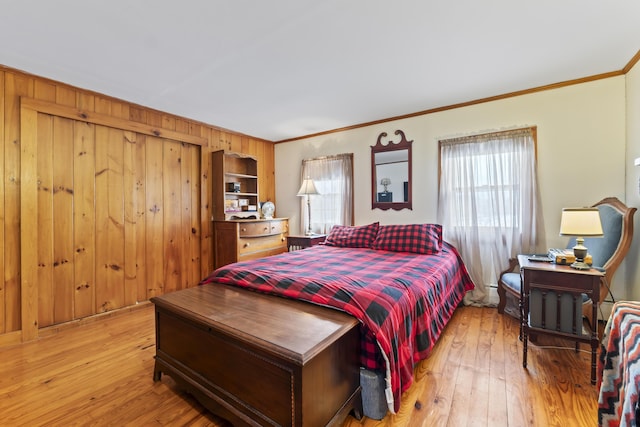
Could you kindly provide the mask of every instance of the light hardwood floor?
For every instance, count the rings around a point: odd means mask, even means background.
[[[405,397],[402,411],[381,421],[347,419],[344,426],[453,426],[597,426],[597,390],[590,383],[590,356],[585,345],[576,355],[572,343],[541,338],[538,345],[529,345],[529,369],[522,369],[522,346],[518,339],[518,325],[514,318],[497,314],[497,309],[462,307],[457,310],[431,355],[417,370],[417,381]],[[166,374],[155,384],[152,379],[155,339],[153,307],[148,304],[131,312],[70,328],[64,328],[34,342],[0,349],[0,425],[57,426],[83,425],[182,426],[226,426],[230,425],[210,414],[189,396],[181,392]],[[546,346],[562,346],[570,349],[545,348]]]

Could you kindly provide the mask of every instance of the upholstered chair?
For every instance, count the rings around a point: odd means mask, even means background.
[[[599,208],[604,236],[599,238],[585,238],[585,245],[593,259],[593,268],[598,268],[606,273],[601,283],[600,294],[600,303],[604,300],[610,292],[609,286],[617,269],[627,253],[630,246],[633,234],[633,216],[637,209],[633,207],[628,207],[618,199],[613,196],[602,200],[592,206]],[[502,272],[498,281],[498,293],[499,297],[498,312],[504,314],[507,301],[507,295],[512,295],[520,305],[520,289],[521,285],[520,274],[516,272],[517,260],[511,258],[509,267],[506,271]],[[584,295],[583,312],[592,327],[596,319],[592,319],[592,301]],[[568,242],[567,248],[572,248],[575,244],[575,237]],[[520,318],[520,306],[517,313],[510,312]]]

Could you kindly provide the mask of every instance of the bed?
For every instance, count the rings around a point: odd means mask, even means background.
[[[598,387],[599,391],[598,410],[598,425],[608,427],[637,425],[640,414],[638,403],[640,386],[640,302],[628,301],[622,301],[614,304],[611,314],[607,322],[603,336],[598,366]]]
[[[428,356],[466,291],[473,289],[473,284],[457,250],[442,239],[442,228],[436,224],[419,224],[396,226],[380,226],[375,223],[358,227],[334,227],[327,239],[326,244],[275,256],[232,264],[219,268],[201,282],[201,286],[232,287],[249,291],[262,299],[267,294],[271,300],[293,299],[343,312],[358,319],[359,350],[359,363],[362,369],[383,378],[384,399],[390,412],[398,411],[401,395],[412,385],[414,365]],[[162,366],[154,371],[154,378],[159,379],[159,372],[167,367]]]

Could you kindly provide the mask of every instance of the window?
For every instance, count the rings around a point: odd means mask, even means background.
[[[445,140],[439,142],[441,172],[439,190],[438,218],[443,227],[444,237],[457,247],[467,266],[477,288],[471,297],[476,302],[487,303],[488,293],[486,285],[496,283],[499,272],[508,266],[508,259],[518,254],[535,251],[537,231],[541,220],[536,170],[535,127]]]
[[[457,200],[457,205],[470,208],[455,211],[461,215],[452,215],[451,227],[464,227],[470,224],[480,227],[518,228],[522,222],[522,208],[513,209],[518,198],[521,178],[520,174],[508,173],[516,167],[517,162],[511,147],[499,145],[495,146],[480,144],[477,150],[462,150],[458,153],[451,153],[451,158],[443,166],[443,170],[451,171],[462,166],[463,172],[454,174],[459,179],[454,179],[450,186],[451,198]],[[444,179],[450,180],[453,178],[445,174]],[[443,159],[447,158],[446,154]]]
[[[301,180],[309,177],[313,180],[319,194],[310,196],[311,214],[311,228],[314,233],[327,234],[334,225],[353,225],[353,154],[341,154],[340,155],[302,160]],[[307,230],[308,226],[307,200],[301,196],[301,230]]]

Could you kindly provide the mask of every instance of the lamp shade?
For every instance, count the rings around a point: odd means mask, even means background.
[[[297,196],[313,195],[319,194],[316,188],[313,180],[309,178],[305,178],[307,179],[304,179],[302,184],[297,194]]]
[[[385,178],[387,177],[383,178],[382,177],[380,184],[384,186],[387,186],[391,184],[391,182],[390,178]]]
[[[564,208],[562,212],[560,231],[561,236],[597,237],[599,236],[603,236],[603,231],[599,211],[597,208]]]

